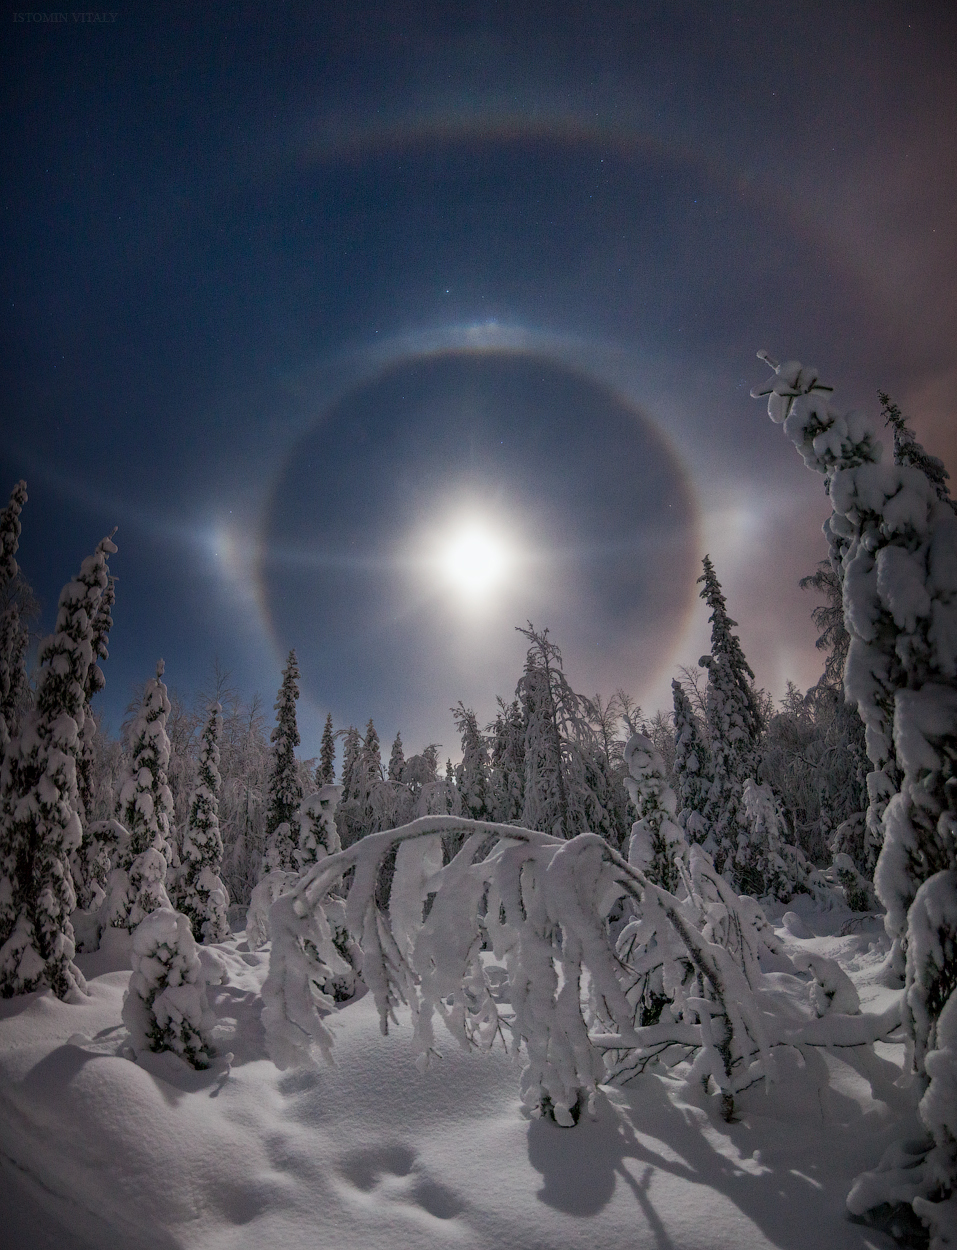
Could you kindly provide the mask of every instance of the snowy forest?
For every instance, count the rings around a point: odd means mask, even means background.
[[[281,1073],[337,1073],[350,1013],[369,1007],[383,1035],[410,1027],[424,1101],[447,1034],[473,1064],[492,1051],[507,1056],[523,1114],[586,1151],[609,1089],[635,1090],[635,1124],[652,1078],[687,1097],[723,1132],[743,1123],[777,1088],[804,1102],[829,1082],[822,1054],[844,1056],[871,1084],[892,1083],[887,1121],[862,1120],[859,1167],[841,1197],[854,1227],[879,1240],[846,1242],[832,1229],[819,1244],[957,1246],[957,512],[943,464],[922,448],[895,402],[880,393],[881,415],[841,411],[815,370],[760,354],[771,376],[754,390],[829,496],[828,556],[802,580],[819,636],[821,678],[806,692],[791,684],[780,702],[756,686],[716,567],[705,554],[698,585],[711,622],[711,650],[674,673],[672,708],[642,710],[625,687],[604,696],[574,691],[557,641],[542,623],[524,623],[525,664],[488,725],[449,692],[458,745],[381,743],[374,722],[338,727],[328,715],[318,759],[302,759],[296,718],[300,671],[290,651],[274,706],[241,698],[218,665],[200,699],[184,703],[162,661],[150,664],[117,738],[97,720],[111,630],[122,629],[122,603],[108,565],[117,545],[106,536],[62,590],[54,633],[36,644],[37,601],[15,557],[29,511],[26,483],[17,483],[0,518],[0,985],[0,1030],[38,1002],[37,1037],[58,1012],[79,1014],[60,1042],[148,1071],[194,1097],[236,1082],[255,1017],[257,1058]],[[37,1143],[27,1093],[3,1097],[12,1130]],[[49,1145],[27,1147],[18,1167],[42,1177],[55,1167]],[[425,1211],[455,1219],[434,1185]],[[761,1163],[755,1150],[739,1174],[798,1165]],[[104,1023],[107,987],[122,1017]]]

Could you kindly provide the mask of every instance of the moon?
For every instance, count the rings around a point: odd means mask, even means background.
[[[455,529],[442,545],[439,558],[439,566],[446,582],[468,600],[481,600],[505,580],[512,561],[507,547],[501,538],[480,522],[470,521]]]

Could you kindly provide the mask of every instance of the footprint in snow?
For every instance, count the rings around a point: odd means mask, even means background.
[[[417,1207],[434,1218],[442,1220],[453,1219],[464,1210],[465,1204],[457,1194],[425,1175],[416,1166],[416,1153],[407,1146],[398,1143],[358,1151],[348,1156],[340,1165],[340,1170],[346,1181],[365,1194],[380,1193],[383,1197],[408,1203]]]

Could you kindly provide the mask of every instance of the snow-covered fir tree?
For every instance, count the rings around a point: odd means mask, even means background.
[[[373,796],[383,777],[380,741],[373,721],[370,717],[353,774],[353,792],[363,830],[367,832],[374,832],[377,826],[377,811]]]
[[[462,760],[455,771],[455,779],[460,795],[463,815],[480,820],[493,820],[495,815],[491,792],[490,762],[487,741],[479,729],[475,712],[460,701],[452,710],[453,718],[461,739]]]
[[[632,828],[628,850],[628,861],[645,873],[652,882],[671,893],[676,892],[680,879],[679,863],[687,859],[688,845],[683,833],[676,821],[677,805],[676,795],[668,783],[666,765],[651,739],[639,733],[630,738],[624,749],[624,757],[628,772],[624,783],[640,816]]]
[[[746,827],[741,811],[744,781],[757,775],[757,744],[761,729],[761,712],[753,684],[754,675],[745,658],[739,639],[732,631],[738,624],[728,616],[725,598],[710,558],[706,555],[703,561],[704,572],[698,580],[703,586],[700,596],[711,608],[711,655],[702,658],[708,670],[707,703],[707,723],[710,752],[710,786],[702,815],[709,828],[704,846],[712,853],[718,871],[730,872],[737,881],[736,857],[739,847],[739,835]],[[741,880],[742,892],[747,892],[746,884]]]
[[[530,641],[524,671],[516,692],[522,707],[525,730],[524,747],[524,786],[523,825],[567,838],[588,829],[619,844],[624,831],[615,828],[611,790],[616,780],[609,776],[598,750],[587,701],[573,691],[564,674],[561,654],[557,646],[548,639],[548,630],[536,631],[532,625],[518,630]]]
[[[526,661],[525,672],[519,684],[519,697],[522,704],[526,729],[524,746],[525,768],[524,802],[522,822],[528,828],[540,828],[556,837],[569,837],[580,831],[572,826],[569,805],[568,767],[563,755],[562,733],[559,727],[555,685],[561,672],[557,648],[547,640],[547,631],[536,633],[530,623],[525,635],[531,644]]]
[[[404,763],[401,777],[403,785],[407,787],[413,808],[423,788],[438,782],[438,769],[437,744],[429,744],[419,753],[415,753],[407,758]]]
[[[357,771],[362,739],[357,726],[350,725],[344,733],[342,767],[340,781],[342,792],[341,799],[337,810],[336,821],[343,847],[349,845],[362,835],[362,830],[356,800]]]
[[[491,736],[490,754],[494,819],[499,823],[516,823],[521,820],[524,804],[525,762],[525,725],[521,705],[517,699],[508,704],[498,698],[499,709],[494,723],[488,727]]]
[[[674,763],[673,767],[678,805],[678,822],[684,830],[689,841],[702,842],[708,834],[708,825],[703,815],[710,786],[710,758],[703,730],[681,683],[672,680],[673,704]]]
[[[392,744],[387,773],[388,779],[393,782],[401,782],[405,761],[404,750],[401,735],[398,731]]]
[[[172,809],[172,798],[168,784],[167,773],[170,757],[170,744],[167,732],[167,720],[171,706],[164,680],[165,662],[161,659],[157,664],[155,677],[147,682],[131,731],[131,762],[128,776],[119,794],[119,816],[131,837],[126,859],[131,862],[135,857],[151,849],[164,856],[168,854]]]
[[[779,709],[770,716],[761,743],[761,780],[770,785],[781,802],[789,839],[815,864],[825,865],[833,854],[847,854],[865,875],[873,876],[873,862],[868,863],[865,853],[864,824],[866,761],[863,724],[855,706],[846,701],[842,691],[822,681],[803,695],[791,683]]]
[[[326,783],[317,791],[305,797],[299,811],[299,824],[300,834],[296,857],[297,866],[301,874],[325,856],[341,851],[341,844],[335,821],[335,814],[341,795],[341,788],[334,784]]]
[[[798,893],[825,895],[828,887],[825,878],[806,858],[800,848],[789,842],[780,802],[770,786],[747,778],[743,788],[738,846],[735,857],[735,876],[743,888],[742,892],[758,898],[770,897],[780,902],[789,902]]]
[[[358,728],[350,725],[347,729],[344,736],[343,759],[341,782],[343,789],[343,799],[351,799],[354,780],[354,775],[362,740]]]
[[[7,996],[46,985],[61,999],[85,982],[73,963],[75,943],[70,917],[76,903],[69,858],[82,839],[76,769],[85,714],[85,683],[93,655],[92,621],[108,579],[107,560],[117,547],[106,537],[83,563],[77,579],[68,583],[61,593],[54,633],[40,645],[35,708],[25,715],[18,734],[6,747],[0,779],[0,927],[0,992]]]
[[[93,656],[84,685],[85,703],[85,717],[78,777],[78,787],[85,814],[92,811],[94,799],[95,746],[96,727],[92,712],[92,699],[105,688],[106,680],[99,662],[109,658],[109,634],[113,627],[112,610],[115,600],[115,578],[110,577],[99,601],[95,617],[92,623],[92,642]]]
[[[214,962],[204,967],[186,916],[168,907],[160,907],[146,916],[132,933],[132,971],[122,1010],[122,1018],[129,1031],[133,1051],[171,1051],[193,1067],[201,1070],[210,1066],[214,1052],[211,1037],[215,1017],[209,1007],[206,989],[208,982],[224,980],[225,968]]]
[[[272,750],[272,769],[269,782],[269,802],[266,819],[266,835],[267,845],[265,867],[269,870],[293,871],[294,867],[294,854],[298,841],[298,831],[295,827],[295,817],[302,799],[302,791],[295,754],[300,742],[296,714],[296,703],[299,697],[298,681],[300,676],[295,651],[290,650],[275,706],[277,721],[271,736]]]
[[[768,413],[798,448],[807,466],[824,475],[833,511],[825,526],[832,561],[843,579],[845,618],[850,639],[845,674],[847,696],[856,701],[865,724],[867,752],[873,767],[868,777],[869,827],[882,841],[875,877],[898,969],[903,964],[906,985],[904,1024],[911,1039],[918,1081],[933,1084],[935,1067],[947,1067],[937,1030],[957,1009],[957,790],[953,778],[957,755],[957,516],[932,479],[912,464],[885,464],[875,425],[864,413],[842,413],[830,404],[831,388],[820,383],[817,371],[792,361],[779,364],[760,352],[775,374],[770,383],[752,393],[768,396]],[[926,1161],[926,1184],[919,1213],[938,1236],[934,1206],[941,1199],[953,1209],[957,1163],[948,1127],[932,1115],[926,1122],[936,1145]]]
[[[13,488],[8,504],[0,513],[0,758],[11,738],[16,735],[19,725],[20,712],[26,696],[27,682],[25,659],[28,639],[17,595],[19,568],[16,558],[21,530],[20,514],[27,499],[26,482],[21,480]]]
[[[77,781],[83,832],[80,846],[74,853],[71,861],[78,908],[94,910],[103,900],[114,840],[111,833],[105,840],[102,835],[102,822],[95,817],[96,779],[97,727],[92,708],[92,698],[105,688],[106,680],[98,661],[108,659],[109,634],[113,626],[112,609],[115,599],[115,579],[110,577],[101,595],[92,624],[92,646],[93,656],[84,685],[85,702],[80,754],[77,764]]]
[[[601,777],[601,784],[612,830],[611,840],[624,849],[634,814],[624,782],[627,771],[624,756],[624,749],[628,739],[641,729],[637,722],[640,711],[623,689],[619,688],[614,695],[604,701],[599,693],[585,701],[586,713],[593,732],[593,745],[590,753],[594,760],[595,770]],[[666,743],[660,743],[654,735],[665,727],[659,712],[648,731],[670,767],[673,750],[669,725]],[[623,726],[626,731],[623,737],[621,732]]]
[[[131,730],[132,755],[128,775],[120,791],[118,807],[120,821],[128,832],[128,842],[121,850],[117,867],[111,872],[103,908],[104,921],[109,925],[133,930],[145,916],[159,907],[171,906],[165,884],[171,855],[170,838],[173,803],[166,772],[170,759],[170,742],[165,728],[171,705],[163,678],[166,664],[159,660],[154,678],[147,682]]]
[[[342,777],[342,797],[337,813],[337,824],[343,845],[349,845],[357,839],[392,824],[395,818],[399,796],[395,783],[384,781],[379,738],[373,722],[370,718],[363,738],[355,727],[349,727],[345,736]]]
[[[223,847],[218,818],[221,777],[219,767],[223,721],[221,705],[217,702],[211,707],[202,735],[198,783],[194,791],[189,818],[182,844],[182,874],[178,900],[179,910],[189,918],[194,936],[203,943],[220,942],[228,936],[228,896],[221,875]]]
[[[316,782],[319,787],[335,783],[335,737],[331,713],[327,713],[320,745],[320,760],[316,775]]]

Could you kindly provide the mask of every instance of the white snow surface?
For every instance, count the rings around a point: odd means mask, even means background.
[[[0,1247],[69,1250],[198,1248],[205,1250],[435,1248],[539,1250],[645,1250],[877,1250],[894,1246],[885,1234],[849,1221],[844,1202],[856,1174],[874,1166],[895,1138],[919,1136],[912,1091],[901,1078],[903,1047],[887,1044],[828,1052],[808,1047],[778,1056],[779,1081],[766,1094],[762,1083],[738,1097],[738,1122],[724,1124],[712,1102],[674,1076],[645,1074],[625,1088],[601,1086],[594,1116],[567,1130],[520,1114],[519,1065],[502,1052],[466,1053],[448,1036],[436,1038],[444,1058],[419,1072],[407,1013],[388,1037],[382,1037],[371,994],[332,1016],[335,1065],[281,1072],[266,1058],[260,1016],[269,949],[250,952],[241,934],[209,949],[227,965],[226,981],[208,988],[218,1057],[208,1071],[196,1072],[171,1053],[142,1055],[134,1062],[120,1012],[130,976],[128,934],[107,949],[79,959],[91,997],[64,1004],[45,991],[0,1002],[0,1234]],[[837,959],[854,982],[866,1010],[881,1010],[890,993],[879,984],[887,942],[876,920],[847,937],[828,935],[834,920],[804,906],[776,931],[789,953]]]

